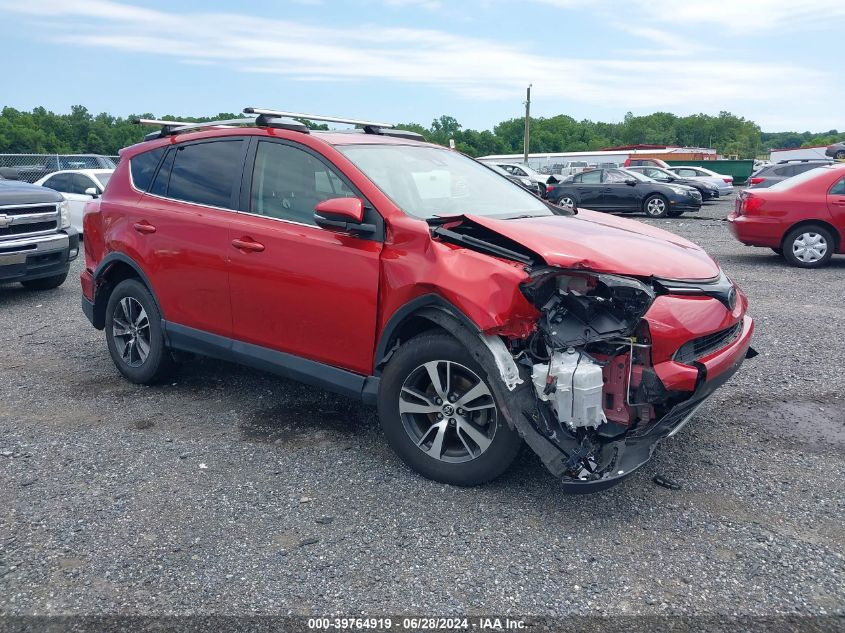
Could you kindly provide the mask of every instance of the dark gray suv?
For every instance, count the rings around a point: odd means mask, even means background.
[[[833,160],[819,159],[802,159],[798,160],[786,160],[770,165],[764,167],[752,174],[749,180],[749,188],[759,189],[760,188],[767,188],[783,180],[816,168],[831,164],[833,164]]]

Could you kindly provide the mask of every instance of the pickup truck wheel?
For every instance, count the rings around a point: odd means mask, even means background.
[[[160,313],[153,298],[145,286],[137,280],[131,279],[120,282],[110,295],[106,310],[105,334],[109,351],[115,366],[129,381],[140,384],[153,384],[167,377],[173,368],[173,362],[169,351],[165,346]]]
[[[379,417],[388,442],[394,450],[413,470],[430,479],[453,485],[466,486],[478,485],[498,477],[510,466],[521,448],[521,439],[502,417],[489,383],[490,379],[462,345],[451,336],[439,333],[422,335],[410,340],[398,349],[383,372],[378,399]]]
[[[821,226],[815,225],[805,225],[792,230],[785,237],[783,243],[783,256],[790,265],[802,268],[817,268],[826,265],[832,257],[834,248],[834,239],[828,230]]]
[[[55,289],[64,283],[69,273],[66,272],[62,274],[54,276],[22,281],[21,283],[25,288],[33,290],[44,290]]]
[[[648,217],[657,218],[663,218],[668,214],[669,206],[668,200],[663,196],[658,194],[654,194],[645,199],[643,203],[643,210]]]

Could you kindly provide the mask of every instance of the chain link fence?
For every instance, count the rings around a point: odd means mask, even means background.
[[[60,170],[69,169],[113,169],[117,164],[119,157],[93,154],[78,154],[74,155],[58,154],[0,154],[0,178],[12,180],[18,180],[31,183],[50,173]]]

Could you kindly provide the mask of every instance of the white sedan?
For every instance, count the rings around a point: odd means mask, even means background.
[[[680,177],[700,180],[712,183],[719,186],[720,196],[725,196],[733,193],[733,177],[729,175],[719,174],[707,168],[696,166],[671,166],[666,169],[673,172]]]
[[[84,205],[91,200],[101,195],[114,169],[79,169],[77,170],[65,170],[54,172],[43,177],[34,183],[60,192],[68,202],[71,225],[81,234],[83,230],[82,223]]]

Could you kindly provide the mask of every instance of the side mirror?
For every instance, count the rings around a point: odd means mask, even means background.
[[[637,186],[635,185],[639,182],[635,179],[631,178],[625,180],[625,184],[629,186]]]
[[[667,176],[666,181],[669,182],[674,182],[678,179],[676,177],[672,176]]]
[[[88,195],[92,197],[92,198],[96,198],[100,196],[98,189],[94,187],[90,187],[85,190],[85,195]]]
[[[340,232],[367,233],[374,233],[376,228],[373,224],[363,224],[363,201],[358,198],[331,198],[318,203],[313,211],[316,224],[322,228],[329,230]]]

